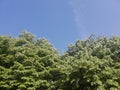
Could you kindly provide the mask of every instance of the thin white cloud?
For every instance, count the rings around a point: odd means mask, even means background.
[[[84,24],[83,14],[84,10],[83,12],[85,5],[84,7],[84,2],[82,6],[78,5],[80,4],[80,1],[78,0],[70,0],[69,2],[72,8],[72,10],[74,14],[75,21],[77,29],[78,35],[78,37],[82,38],[83,39],[84,39],[88,37],[88,31],[86,31],[86,28]]]
[[[106,35],[108,36],[114,34],[120,35],[120,1],[118,0],[99,0],[101,1],[93,0],[70,0],[69,2],[72,8],[72,10],[74,14],[75,22],[77,27],[78,35],[81,38],[85,38],[89,36],[90,34],[94,33],[98,35]]]

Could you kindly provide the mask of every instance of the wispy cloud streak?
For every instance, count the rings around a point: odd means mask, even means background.
[[[74,12],[74,17],[77,28],[78,34],[79,37],[83,39],[87,38],[90,34],[103,35],[109,36],[115,34],[113,35],[117,34],[115,35],[120,35],[120,1],[118,0],[70,0],[69,2],[72,8],[73,14]]]
[[[80,1],[78,0],[70,0],[69,2],[72,8],[72,10],[74,14],[74,18],[76,25],[78,34],[78,38],[79,37],[83,39],[88,37],[88,31],[87,33],[86,28],[84,24],[83,14],[84,10],[83,12],[84,8],[84,2],[82,6],[80,6]]]

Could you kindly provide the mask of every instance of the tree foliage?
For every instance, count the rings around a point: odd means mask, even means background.
[[[62,55],[58,55],[60,54],[58,52],[48,40],[44,38],[36,39],[32,33],[25,31],[24,30],[18,38],[13,38],[9,36],[0,36],[0,90],[120,90],[120,37],[114,36],[110,38],[104,37],[99,37],[95,38],[92,34],[87,40],[79,40],[75,42],[75,43],[68,46],[68,50]]]

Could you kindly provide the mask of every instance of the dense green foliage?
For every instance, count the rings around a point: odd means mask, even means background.
[[[120,37],[114,36],[110,38],[103,37],[99,37],[95,38],[91,35],[87,40],[79,40],[74,43],[76,44],[72,44],[68,46],[68,50],[62,55],[60,56],[58,52],[52,45],[49,41],[44,38],[39,39],[35,39],[33,34],[29,33],[29,32],[24,31],[20,34],[18,38],[14,38],[9,36],[0,36],[0,90],[120,90]]]

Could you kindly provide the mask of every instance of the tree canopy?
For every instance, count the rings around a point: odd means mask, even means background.
[[[34,35],[32,33],[25,31],[24,31],[16,38],[14,38],[10,36],[0,36],[0,90],[120,90],[120,37],[116,36],[113,36],[109,38],[101,36],[99,37],[94,37],[92,34],[88,39],[84,40],[78,40],[73,44],[69,45],[67,51],[63,53],[65,54],[60,55],[56,49],[54,47],[48,40],[44,38],[36,39]]]

